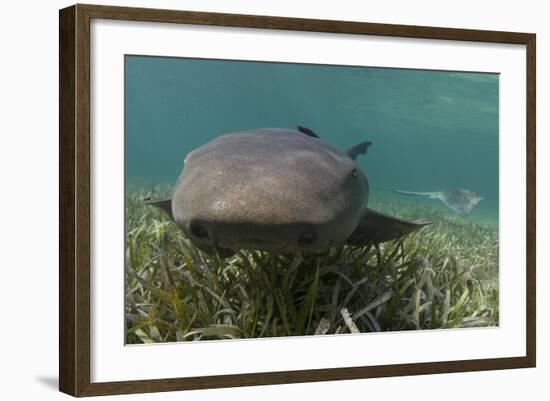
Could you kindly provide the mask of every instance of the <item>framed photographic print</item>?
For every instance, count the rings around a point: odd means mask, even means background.
[[[130,393],[532,367],[536,362],[535,265],[535,34],[258,16],[81,5],[60,10],[60,391],[76,396]]]

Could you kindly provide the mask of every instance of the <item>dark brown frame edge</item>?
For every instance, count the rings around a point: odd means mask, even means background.
[[[59,142],[60,159],[59,180],[59,255],[59,390],[74,396],[85,396],[274,384],[458,372],[536,367],[536,299],[535,232],[536,200],[535,176],[536,66],[536,34],[505,32],[323,20],[151,9],[88,5],[78,4],[61,10],[59,16],[60,97],[59,110],[60,137]],[[526,45],[527,51],[527,241],[526,280],[527,284],[526,321],[526,356],[520,357],[340,368],[165,379],[91,383],[90,378],[90,99],[90,22],[91,18],[238,27],[402,37],[518,44]]]

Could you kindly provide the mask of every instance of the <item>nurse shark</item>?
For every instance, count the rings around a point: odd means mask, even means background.
[[[298,127],[298,131],[278,128],[262,128],[249,131],[224,134],[190,152],[184,160],[184,168],[175,185],[171,197],[163,199],[145,199],[146,203],[163,209],[175,223],[198,248],[207,253],[228,256],[242,249],[270,251],[276,253],[319,253],[340,245],[362,246],[393,240],[430,224],[427,220],[407,221],[378,212],[368,208],[369,185],[367,177],[355,162],[357,155],[366,154],[371,142],[363,142],[344,152],[321,139],[310,129]]]

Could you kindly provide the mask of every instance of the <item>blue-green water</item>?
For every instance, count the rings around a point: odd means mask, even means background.
[[[298,124],[312,129],[323,139],[344,150],[364,140],[372,141],[367,157],[358,157],[358,163],[369,178],[372,200],[393,199],[392,189],[419,191],[453,190],[462,188],[476,191],[485,198],[472,213],[470,218],[496,223],[498,219],[499,77],[493,74],[255,62],[132,56],[125,57],[125,166],[126,181],[146,188],[158,185],[174,184],[182,169],[185,154],[223,133],[266,127],[295,128]],[[439,201],[420,198],[408,198],[402,200],[430,205],[447,211]]]

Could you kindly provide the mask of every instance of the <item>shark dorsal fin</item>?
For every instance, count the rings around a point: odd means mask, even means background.
[[[357,155],[362,154],[366,154],[368,147],[373,143],[369,141],[364,141],[354,146],[345,152],[354,160],[356,159]],[[310,137],[317,138],[321,138],[317,134],[310,129],[302,126],[297,126],[298,130],[302,133]]]
[[[319,138],[320,137],[311,130],[305,127],[301,126],[297,126],[298,130],[302,133],[308,136],[315,138]]]
[[[351,159],[355,160],[358,155],[361,154],[367,154],[368,147],[373,143],[369,141],[364,141],[354,146],[346,151],[346,152]]]

